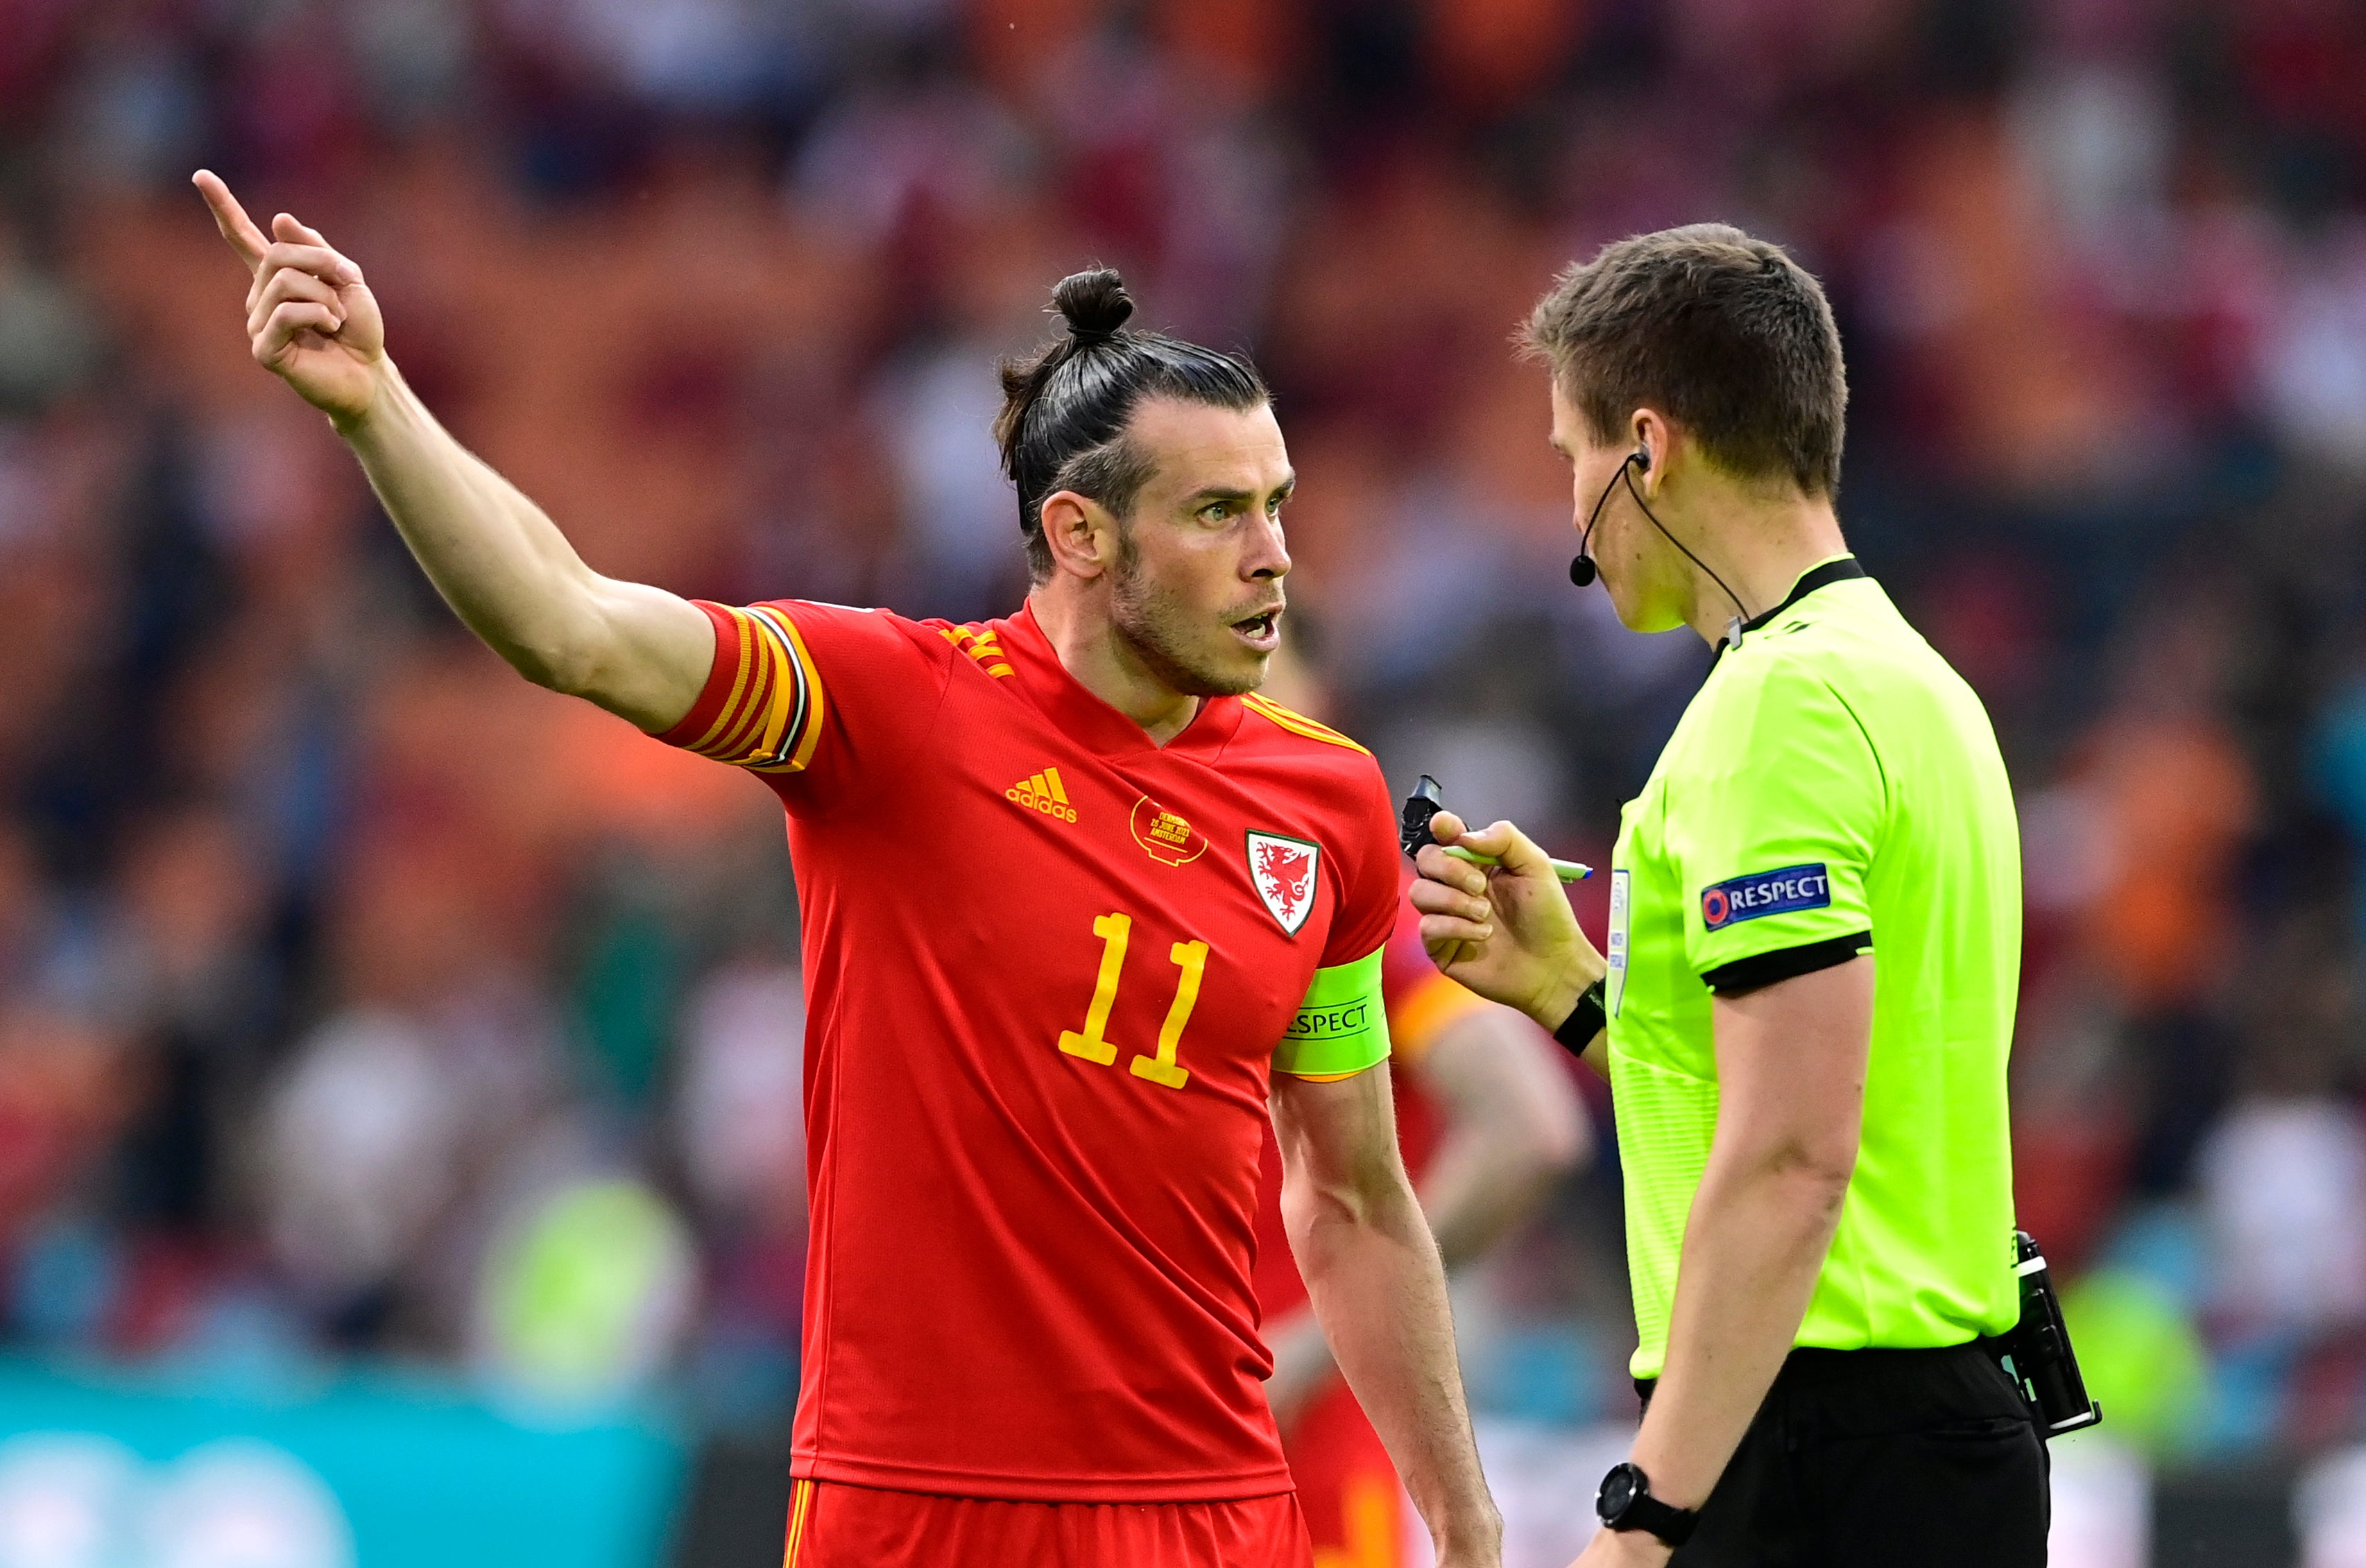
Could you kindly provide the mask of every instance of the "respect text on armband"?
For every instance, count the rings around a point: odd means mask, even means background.
[[[1831,902],[1830,879],[1825,863],[1812,863],[1738,877],[1705,889],[1701,896],[1701,912],[1704,929],[1714,932],[1734,923],[1780,913],[1830,906]]]
[[[1351,1037],[1368,1033],[1371,1030],[1371,1002],[1368,999],[1358,999],[1353,1002],[1325,1006],[1305,1006],[1299,1010],[1286,1034],[1286,1038],[1296,1040],[1328,1040]]]

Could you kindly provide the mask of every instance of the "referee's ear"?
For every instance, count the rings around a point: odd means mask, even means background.
[[[1629,478],[1649,500],[1656,498],[1674,456],[1675,432],[1670,421],[1657,410],[1646,407],[1634,409],[1629,420]]]

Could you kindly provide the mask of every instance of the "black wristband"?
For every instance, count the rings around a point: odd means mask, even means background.
[[[1554,1039],[1572,1054],[1582,1056],[1596,1035],[1606,1025],[1604,980],[1598,980],[1583,993],[1570,1014],[1554,1031]]]

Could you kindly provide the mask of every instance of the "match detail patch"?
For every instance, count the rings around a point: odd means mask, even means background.
[[[1163,864],[1178,867],[1191,863],[1206,851],[1209,843],[1183,816],[1170,811],[1145,794],[1137,799],[1130,819],[1131,830],[1137,842],[1152,858]]]
[[[1831,898],[1826,864],[1813,863],[1748,875],[1726,880],[1704,890],[1700,897],[1704,928],[1711,933],[1741,921],[1810,909],[1831,907]]]

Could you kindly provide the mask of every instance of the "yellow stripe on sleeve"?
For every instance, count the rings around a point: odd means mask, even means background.
[[[806,688],[809,693],[794,756],[783,766],[785,771],[801,771],[808,766],[825,722],[826,708],[825,689],[821,675],[792,618],[773,611],[773,617],[786,632]]]
[[[738,639],[735,660],[732,691],[707,731],[687,748],[703,755],[713,756],[717,743],[734,727],[737,711],[748,688],[752,667],[750,643],[752,630],[742,611],[732,610],[729,613]]]
[[[1339,732],[1261,696],[1250,693],[1242,699],[1245,707],[1283,729],[1304,737],[1344,747],[1369,756],[1367,748]]]
[[[716,760],[759,771],[800,771],[809,763],[819,736],[825,706],[819,675],[792,616],[768,605],[745,609],[723,609],[737,634],[736,651],[719,646],[717,658],[735,657],[730,691],[708,728],[686,748]]]

